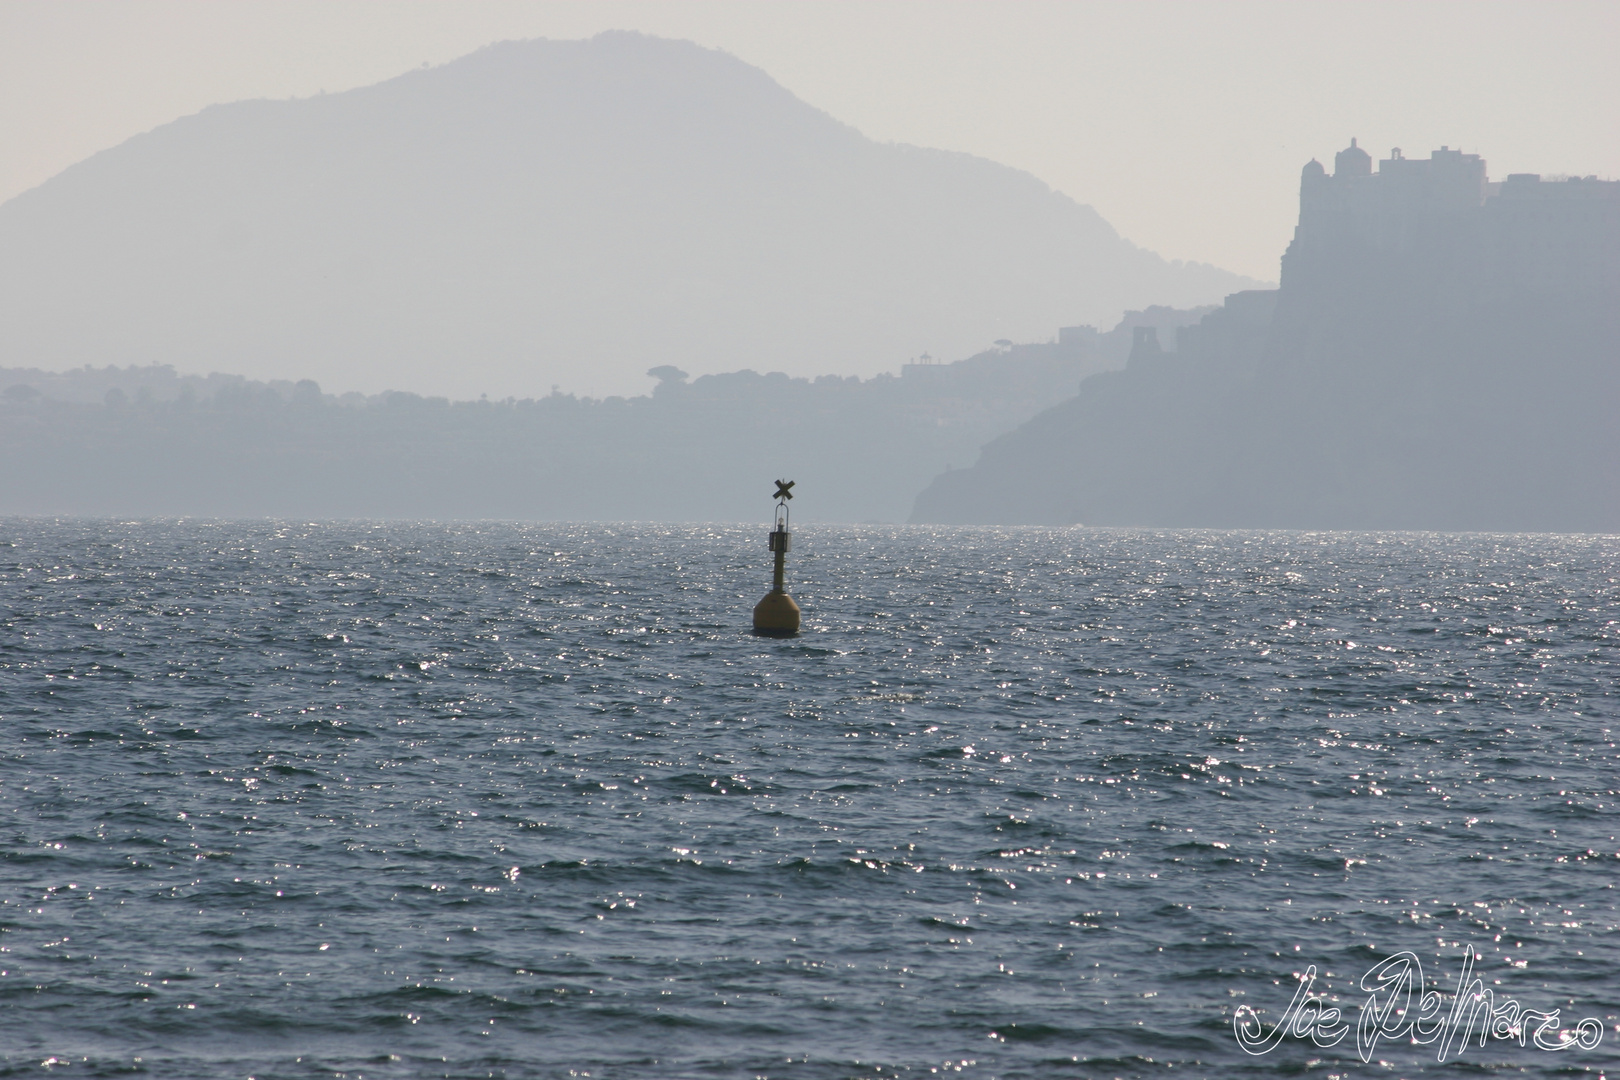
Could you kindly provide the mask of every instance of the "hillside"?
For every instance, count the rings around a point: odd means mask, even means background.
[[[903,520],[917,491],[938,470],[971,461],[979,446],[1074,392],[1087,374],[1121,366],[1134,326],[1188,326],[1200,312],[1159,308],[1133,313],[1111,332],[1068,327],[1056,342],[999,346],[956,364],[907,364],[900,376],[795,378],[745,371],[696,377],[667,365],[649,373],[658,383],[650,395],[599,400],[558,393],[535,399],[456,401],[404,393],[326,395],[313,381],[257,383],[235,375],[185,376],[168,366],[84,368],[58,373],[29,369],[0,369],[0,514],[345,518],[504,518],[534,520],[750,520],[764,512],[769,479],[785,475],[799,480],[805,521]]]
[[[491,46],[454,62],[339,95],[215,106],[125,142],[0,205],[0,366],[54,369],[157,363],[266,380],[314,378],[335,391],[399,390],[461,398],[645,392],[648,367],[669,363],[699,375],[751,367],[796,375],[874,375],[924,351],[954,360],[1000,339],[1037,340],[1059,324],[1112,324],[1126,308],[1209,303],[1249,281],[1207,266],[1172,264],[1123,240],[1099,215],[1024,173],[966,155],[876,143],[790,95],[765,74],[725,54],[680,42],[612,32],[587,41],[532,41]]]

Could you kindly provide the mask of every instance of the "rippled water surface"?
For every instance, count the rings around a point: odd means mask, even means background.
[[[744,633],[769,574],[763,528],[8,521],[0,533],[0,1074],[207,1076],[977,1077],[1612,1075],[1620,1039],[1620,756],[1615,745],[1620,539],[1593,537],[801,527],[789,567],[808,632],[789,642]],[[1469,945],[1483,986],[1532,1008],[1600,1022],[1602,1045],[1549,1051],[1499,1038],[1438,1062],[1434,1046],[1389,1037],[1363,1065],[1354,1032],[1326,1049],[1295,1037],[1256,1057],[1238,1047],[1233,1011],[1246,1004],[1274,1023],[1313,964],[1319,991],[1356,1025],[1363,972],[1407,950],[1448,1004]]]

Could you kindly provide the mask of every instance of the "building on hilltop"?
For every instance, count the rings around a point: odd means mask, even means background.
[[[1283,258],[1283,279],[1320,252],[1340,259],[1355,248],[1404,252],[1447,238],[1458,229],[1481,229],[1496,215],[1536,213],[1532,227],[1562,234],[1558,221],[1595,223],[1620,206],[1620,182],[1585,177],[1546,183],[1536,174],[1511,174],[1504,182],[1490,183],[1483,158],[1444,146],[1425,159],[1406,158],[1398,147],[1372,171],[1370,156],[1352,138],[1350,146],[1335,156],[1335,171],[1330,175],[1314,158],[1302,169],[1298,226],[1293,241]],[[1577,241],[1588,245],[1598,238],[1592,237]],[[1577,237],[1562,235],[1567,243]]]
[[[1308,267],[1316,252],[1335,253],[1351,247],[1403,253],[1424,242],[1437,227],[1483,205],[1487,188],[1485,163],[1479,156],[1443,147],[1426,160],[1405,158],[1398,147],[1372,171],[1371,157],[1352,140],[1351,146],[1336,155],[1334,173],[1329,175],[1315,159],[1306,165],[1301,177],[1299,223],[1293,243],[1283,258],[1284,275],[1303,264]]]
[[[1620,303],[1620,183],[1589,178],[1548,182],[1533,174],[1515,174],[1502,182],[1490,182],[1483,158],[1444,145],[1426,158],[1407,158],[1397,147],[1373,169],[1371,157],[1353,141],[1336,155],[1332,174],[1314,159],[1302,169],[1298,226],[1282,261],[1276,322],[1267,353],[1277,362],[1374,365],[1410,363],[1414,357],[1455,353],[1457,335],[1490,335],[1499,323],[1527,342],[1528,318],[1539,332],[1547,319],[1601,320]]]

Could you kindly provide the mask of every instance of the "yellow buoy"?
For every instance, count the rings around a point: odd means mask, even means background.
[[[785,589],[785,556],[792,546],[787,503],[793,497],[791,492],[794,482],[777,480],[775,521],[773,529],[769,535],[769,546],[774,555],[774,569],[773,588],[756,606],[753,613],[753,627],[756,634],[770,636],[789,637],[798,634],[800,626],[800,609]]]

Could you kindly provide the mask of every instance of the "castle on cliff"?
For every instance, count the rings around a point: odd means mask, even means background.
[[[1298,226],[1282,260],[1279,288],[1232,293],[1221,307],[1176,330],[1176,348],[1164,351],[1149,327],[1141,327],[1125,369],[1087,379],[1080,393],[985,448],[977,465],[940,475],[918,498],[913,521],[946,523],[1393,529],[1620,531],[1620,182],[1517,174],[1492,182],[1481,156],[1443,147],[1420,160],[1395,151],[1378,163],[1353,140],[1328,170],[1314,160],[1302,170]]]
[[[1464,344],[1478,357],[1504,356],[1504,346],[1516,340],[1518,357],[1533,363],[1551,338],[1562,339],[1578,352],[1612,348],[1620,305],[1620,182],[1587,177],[1545,179],[1535,174],[1511,174],[1501,182],[1490,181],[1483,158],[1444,146],[1424,158],[1408,158],[1397,148],[1378,164],[1354,140],[1335,156],[1332,174],[1314,159],[1302,169],[1298,225],[1281,262],[1280,288],[1236,293],[1199,324],[1178,329],[1176,354],[1252,374],[1267,358],[1274,364],[1323,362],[1364,367],[1457,355]],[[1132,355],[1145,360],[1158,345],[1144,340]]]
[[[1332,174],[1314,159],[1302,170],[1298,226],[1281,263],[1280,289],[1268,353],[1279,361],[1373,364],[1401,363],[1463,352],[1507,358],[1502,346],[1518,341],[1517,353],[1530,363],[1539,351],[1532,342],[1554,322],[1567,324],[1575,350],[1611,337],[1614,310],[1620,307],[1620,182],[1584,177],[1546,179],[1534,174],[1516,174],[1492,182],[1482,157],[1444,146],[1424,158],[1407,158],[1396,148],[1374,168],[1373,158],[1354,141],[1335,156]]]
[[[1443,146],[1425,158],[1406,158],[1398,147],[1374,169],[1371,156],[1354,140],[1336,155],[1331,175],[1314,158],[1302,169],[1298,227],[1282,262],[1282,289],[1353,286],[1364,273],[1407,279],[1414,272],[1481,281],[1481,272],[1499,288],[1615,293],[1620,286],[1620,182],[1577,176],[1548,181],[1535,174],[1514,174],[1492,183],[1482,157]]]

